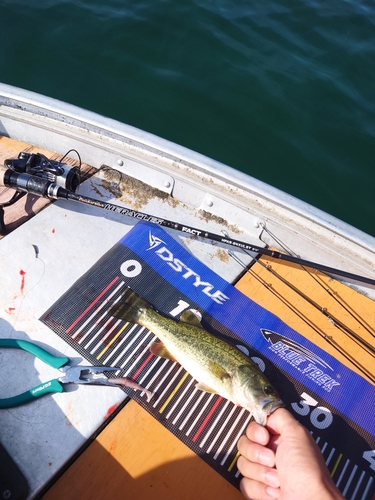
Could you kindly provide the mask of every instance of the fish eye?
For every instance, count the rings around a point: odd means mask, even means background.
[[[266,385],[264,388],[264,392],[266,395],[270,395],[274,394],[274,390],[272,386],[270,385]]]

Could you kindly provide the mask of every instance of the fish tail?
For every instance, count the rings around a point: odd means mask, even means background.
[[[140,323],[141,319],[142,313],[151,308],[150,304],[139,296],[136,292],[131,289],[128,287],[121,295],[120,301],[113,305],[112,309],[110,310],[110,314],[115,317],[131,323]]]

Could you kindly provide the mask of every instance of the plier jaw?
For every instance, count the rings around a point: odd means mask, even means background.
[[[114,372],[122,370],[118,367],[106,367],[84,366],[64,366],[59,370],[65,373],[65,375],[58,378],[58,381],[63,384],[73,383],[76,384],[102,385],[109,386],[117,386],[116,382],[113,382],[104,375],[105,372]]]
[[[58,357],[51,354],[35,344],[21,339],[0,339],[0,348],[11,348],[22,349],[37,357],[50,366],[54,368],[59,369],[64,373],[64,376],[40,384],[21,394],[0,400],[0,409],[11,408],[25,404],[32,401],[36,398],[43,396],[50,393],[60,393],[65,391],[64,384],[70,383],[81,384],[104,385],[117,387],[125,384],[118,384],[119,379],[113,379],[112,384],[104,375],[105,372],[112,372],[121,370],[121,368],[113,367],[77,366],[69,366],[70,359],[67,357]]]

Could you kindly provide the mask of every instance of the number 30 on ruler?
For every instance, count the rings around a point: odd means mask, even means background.
[[[298,403],[292,403],[292,407],[294,411],[300,415],[305,416],[310,414],[310,418],[311,422],[316,428],[320,429],[324,429],[331,425],[333,418],[332,414],[329,409],[321,406],[317,406],[318,402],[313,398],[306,393],[302,393],[301,396],[302,400]],[[375,470],[375,450],[368,450],[363,453],[363,458],[371,465],[369,465],[372,470]]]
[[[294,411],[300,415],[305,416],[310,415],[310,420],[313,425],[318,429],[324,429],[330,426],[333,420],[333,416],[330,410],[326,407],[318,406],[318,402],[304,391],[301,395],[302,400],[298,403],[292,403],[292,407]]]

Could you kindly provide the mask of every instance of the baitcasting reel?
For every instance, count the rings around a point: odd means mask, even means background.
[[[69,165],[62,163],[62,160],[57,161],[48,159],[46,156],[40,153],[33,154],[25,152],[20,152],[17,159],[8,159],[4,161],[4,166],[18,173],[24,173],[42,178],[64,188],[74,192],[77,188],[80,182],[80,169],[77,167],[70,167]]]
[[[5,234],[6,231],[4,221],[4,207],[12,205],[29,192],[33,194],[42,195],[41,190],[45,184],[52,184],[72,192],[75,192],[80,183],[80,167],[71,167],[65,163],[63,161],[70,151],[74,151],[78,154],[80,165],[81,161],[78,152],[71,150],[66,153],[62,159],[58,161],[49,159],[44,155],[40,153],[31,153],[23,152],[19,153],[18,158],[4,160],[4,166],[7,170],[2,175],[3,184],[14,189],[15,193],[10,200],[0,204],[0,234]],[[26,184],[30,184],[30,179],[34,181],[35,190],[26,189]]]

